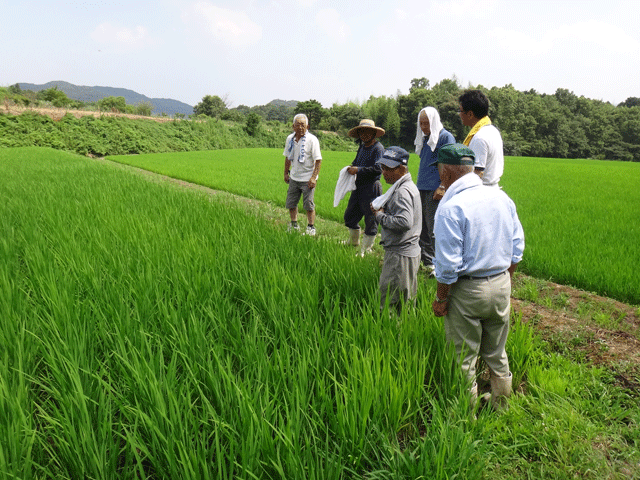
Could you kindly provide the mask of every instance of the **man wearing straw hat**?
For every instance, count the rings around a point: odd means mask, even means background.
[[[349,136],[357,139],[359,146],[355,159],[347,169],[347,174],[355,176],[355,189],[351,192],[348,204],[344,214],[345,226],[349,229],[350,237],[346,243],[357,247],[360,243],[360,221],[364,216],[365,222],[365,228],[362,240],[361,255],[371,251],[378,229],[375,217],[370,207],[371,201],[382,194],[380,179],[382,171],[378,162],[384,151],[384,147],[377,139],[385,134],[385,130],[375,126],[374,120],[362,119],[359,124],[348,132]]]
[[[435,215],[436,263],[437,294],[431,308],[437,317],[445,316],[444,326],[447,340],[454,345],[463,371],[471,384],[472,403],[477,399],[476,362],[479,355],[490,369],[491,402],[495,409],[505,408],[512,389],[512,377],[505,348],[509,328],[510,312],[511,278],[518,264],[522,260],[524,248],[524,233],[513,201],[500,189],[486,186],[474,171],[475,153],[463,144],[451,144],[440,148],[437,162],[441,181],[447,190]]]
[[[409,153],[401,147],[393,146],[385,150],[379,162],[386,182],[391,185],[385,194],[375,199],[371,205],[377,223],[381,225],[382,231],[380,244],[384,247],[384,258],[379,283],[381,295],[381,310],[385,307],[388,298],[390,307],[394,307],[396,313],[399,313],[403,304],[411,300],[415,302],[417,291],[417,274],[420,262],[420,252],[419,239],[422,221],[422,211],[419,191],[414,183],[408,170]]]

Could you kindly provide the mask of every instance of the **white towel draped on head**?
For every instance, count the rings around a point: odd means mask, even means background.
[[[340,171],[339,178],[337,182],[335,191],[334,196],[334,202],[333,206],[336,207],[338,206],[340,202],[348,192],[356,189],[355,183],[357,175],[350,175],[347,171],[350,166],[346,166]]]
[[[430,135],[427,144],[430,148],[432,152],[434,151],[438,141],[441,130],[442,132],[443,126],[438,111],[433,107],[425,107],[419,112],[417,123],[417,134],[414,142],[416,154],[420,155],[424,142],[424,138],[425,136],[420,127],[420,117],[424,112],[429,120],[430,124]]]
[[[399,179],[393,184],[391,186],[384,194],[380,196],[375,198],[372,203],[373,209],[377,210],[384,207],[395,191],[396,187],[401,183],[400,180],[408,175],[410,176],[410,173],[406,173],[401,179]]]

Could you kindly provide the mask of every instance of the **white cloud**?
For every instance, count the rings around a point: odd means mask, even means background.
[[[235,47],[245,47],[257,43],[262,37],[262,27],[251,20],[247,14],[243,11],[225,9],[214,5],[208,2],[202,1],[194,4],[182,17],[185,23],[204,27],[205,31],[227,45]]]
[[[348,24],[343,20],[338,12],[334,9],[323,9],[318,12],[315,19],[317,25],[332,39],[339,43],[345,43],[351,34],[351,30]]]
[[[593,20],[586,22],[582,22],[571,25],[565,25],[553,30],[542,32],[536,37],[518,31],[499,28],[489,32],[489,36],[495,40],[500,47],[511,51],[536,55],[546,54],[554,50],[561,50],[565,45],[578,43],[586,47],[595,46],[603,48],[612,54],[640,54],[640,42],[613,25],[598,21]]]
[[[592,43],[604,48],[612,52],[621,53],[640,53],[640,43],[635,39],[616,26],[595,20],[591,20],[564,27],[557,32],[557,36],[558,40],[573,39],[585,44]]]
[[[408,19],[409,19],[409,15],[406,10],[398,9],[394,10],[395,19],[399,21],[404,21]]]
[[[96,41],[103,44],[117,44],[125,46],[138,48],[144,46],[153,42],[146,28],[142,26],[137,26],[132,29],[124,27],[115,26],[107,22],[98,25],[91,34],[91,38]]]
[[[552,47],[553,42],[551,37],[547,35],[541,35],[540,39],[536,39],[529,35],[522,32],[500,28],[496,28],[488,33],[489,37],[495,41],[496,45],[506,50],[522,53],[537,55],[543,54],[549,51]]]
[[[486,0],[482,1],[472,0],[447,0],[445,1],[432,2],[431,7],[434,14],[444,18],[459,18],[462,23],[471,16],[486,16],[492,12],[497,0]]]

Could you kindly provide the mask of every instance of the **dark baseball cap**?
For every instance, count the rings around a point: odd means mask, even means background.
[[[395,168],[401,165],[407,166],[410,154],[404,149],[400,147],[396,146],[392,146],[387,148],[384,152],[382,156],[377,163],[384,165],[390,168]]]

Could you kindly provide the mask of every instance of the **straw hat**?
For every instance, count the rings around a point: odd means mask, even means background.
[[[374,121],[369,119],[363,119],[358,126],[353,128],[348,132],[348,136],[354,138],[359,138],[359,133],[360,129],[372,129],[376,131],[376,138],[383,136],[385,134],[385,130],[379,127],[376,127]]]

